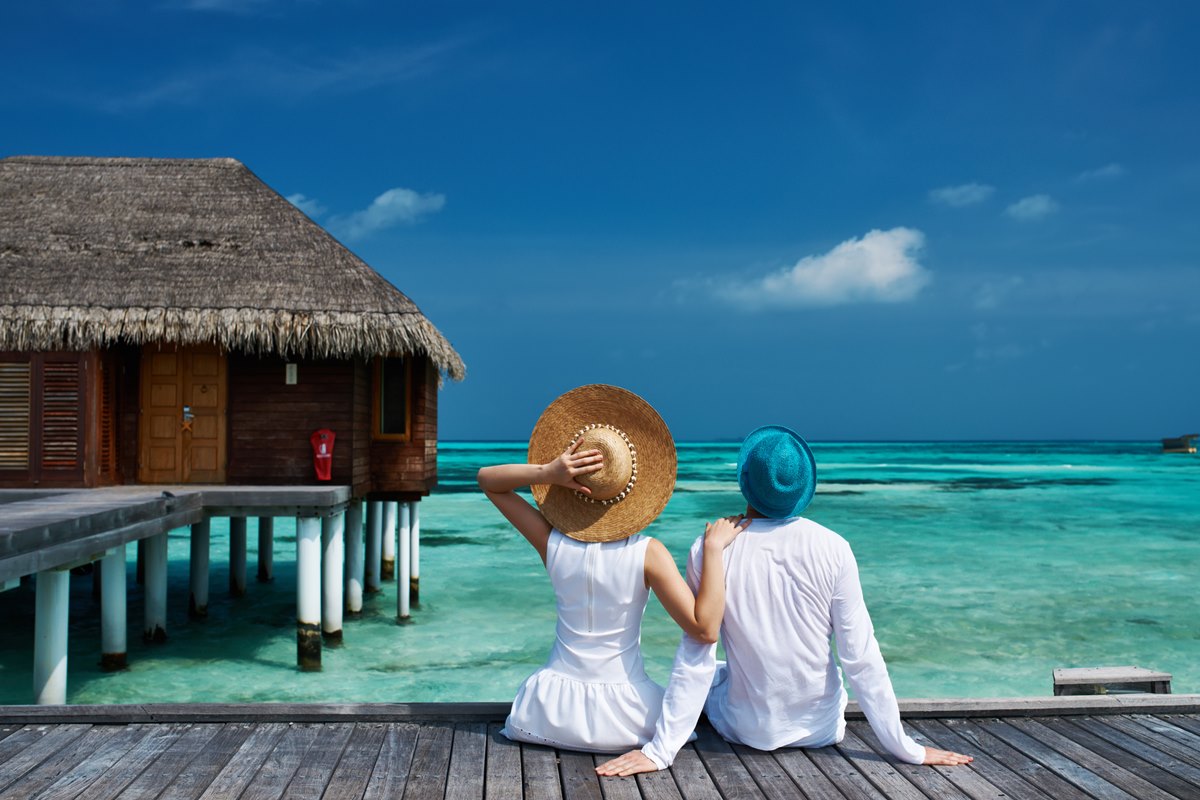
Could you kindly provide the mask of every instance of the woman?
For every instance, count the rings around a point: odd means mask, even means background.
[[[503,732],[512,739],[576,750],[611,752],[643,745],[651,739],[662,705],[663,689],[645,675],[640,650],[640,624],[649,593],[652,589],[670,615],[689,636],[704,642],[716,642],[724,607],[724,565],[720,554],[745,526],[741,521],[719,520],[706,527],[704,546],[707,555],[698,594],[694,597],[665,547],[655,539],[638,535],[663,509],[673,490],[676,466],[674,445],[663,419],[642,399],[624,389],[590,384],[562,395],[544,412],[531,436],[528,463],[484,467],[477,480],[491,501],[535,549],[545,565],[555,590],[558,615],[555,642],[548,661],[519,688]],[[538,507],[531,506],[514,491],[529,485]]]

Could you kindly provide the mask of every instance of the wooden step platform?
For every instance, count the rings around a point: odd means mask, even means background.
[[[922,743],[975,755],[973,765],[950,768],[914,767],[887,758],[861,714],[851,714],[845,740],[832,748],[763,752],[725,742],[703,723],[697,741],[685,747],[670,770],[626,779],[598,778],[592,770],[607,757],[513,743],[500,734],[505,706],[496,704],[295,706],[218,706],[0,707],[0,798],[362,798],[465,798],[587,800],[766,798],[846,800],[853,798],[1052,798],[1059,800],[1098,798],[1200,798],[1200,699],[1177,697],[1152,714],[1114,704],[1079,707],[1050,701],[1034,715],[993,713],[973,700],[957,714],[946,700],[943,716],[919,713],[905,722]]]

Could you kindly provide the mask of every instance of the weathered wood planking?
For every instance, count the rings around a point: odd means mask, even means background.
[[[670,770],[626,779],[599,778],[593,769],[609,757],[510,742],[500,734],[501,723],[455,719],[418,722],[354,719],[340,713],[323,722],[176,722],[119,724],[0,725],[0,798],[200,798],[397,798],[421,799],[560,798],[567,800],[716,800],[723,798],[943,800],[1018,798],[1200,798],[1200,718],[1198,714],[920,720],[910,726],[916,738],[930,746],[969,752],[977,758],[969,767],[933,768],[900,763],[886,753],[866,723],[852,720],[842,743],[828,748],[766,752],[726,743],[704,724],[695,743],[686,746]]]

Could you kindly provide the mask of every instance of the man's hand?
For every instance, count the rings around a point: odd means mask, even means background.
[[[966,764],[973,761],[973,757],[968,755],[961,754],[954,752],[925,747],[925,757],[923,763],[925,765],[935,765],[954,766]]]
[[[640,773],[653,772],[659,770],[654,762],[650,759],[640,750],[633,750],[619,757],[606,762],[594,769],[600,776],[630,776]]]
[[[581,436],[566,451],[553,461],[542,466],[547,483],[563,486],[590,496],[591,490],[578,482],[575,477],[596,472],[603,468],[603,456],[599,450],[591,450],[577,452],[582,440]]]

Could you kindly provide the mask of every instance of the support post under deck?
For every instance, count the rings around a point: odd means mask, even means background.
[[[258,517],[258,555],[257,578],[258,582],[269,582],[273,580],[274,517]]]
[[[69,569],[52,569],[38,573],[36,581],[33,687],[36,704],[64,704],[66,700],[67,670],[67,643],[69,596]]]
[[[321,667],[321,523],[320,517],[299,517],[296,524],[297,534],[297,551],[296,555],[297,571],[297,658],[299,669],[306,671],[319,671]]]
[[[322,519],[323,569],[322,608],[322,630],[325,640],[332,644],[341,642],[343,635],[344,585],[344,540],[345,512],[340,510],[332,515]]]
[[[189,616],[193,618],[207,617],[209,597],[210,548],[211,528],[209,519],[191,524],[189,571],[190,577]]]
[[[102,621],[101,644],[101,667],[106,671],[120,670],[127,666],[127,597],[126,574],[126,544],[120,544],[100,561],[101,581],[101,611]]]
[[[345,536],[346,569],[345,580],[345,592],[346,612],[351,615],[361,614],[363,601],[364,562],[363,545],[363,529],[362,522],[363,502],[353,499],[346,509]]]
[[[234,597],[244,596],[246,592],[247,556],[247,521],[245,517],[230,517],[229,522],[230,571],[229,578],[229,586],[230,594]]]

